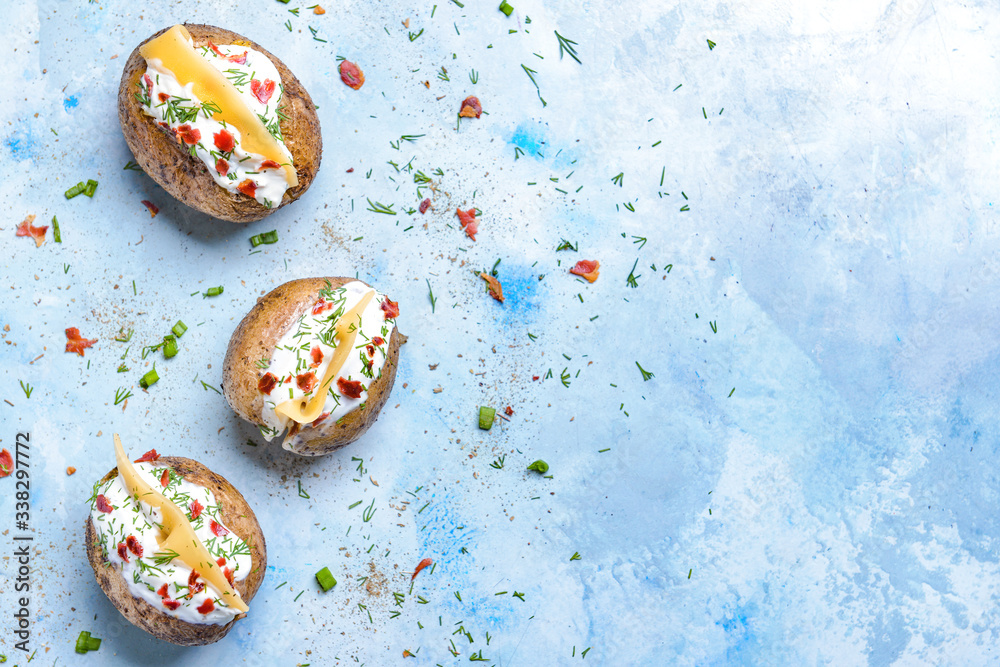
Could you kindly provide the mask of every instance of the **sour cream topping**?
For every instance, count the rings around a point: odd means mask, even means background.
[[[149,58],[144,76],[140,78],[137,96],[144,111],[178,139],[189,152],[204,163],[208,172],[218,185],[232,192],[249,196],[265,207],[274,208],[280,204],[288,185],[284,171],[279,165],[261,155],[243,150],[240,132],[236,127],[213,119],[213,104],[203,102],[192,92],[193,84],[181,85],[171,71],[157,58]],[[267,56],[248,47],[236,45],[214,45],[196,48],[204,58],[224,75],[234,85],[244,103],[258,116],[268,131],[280,144],[287,164],[292,164],[292,156],[285,145],[281,131],[283,88],[278,70]]]
[[[358,281],[352,281],[338,288],[325,288],[320,291],[315,302],[283,335],[269,358],[258,363],[260,380],[258,388],[264,396],[261,433],[269,441],[295,423],[274,411],[275,406],[290,400],[310,398],[324,376],[336,349],[335,326],[340,316],[360,301],[372,288]],[[369,385],[380,376],[388,353],[390,338],[395,327],[396,307],[386,296],[378,292],[361,313],[361,325],[354,343],[355,348],[329,387],[321,416],[310,424],[302,424],[302,430],[286,439],[283,446],[291,450],[309,429],[334,422],[367,402]],[[350,393],[359,393],[359,398],[350,397]]]
[[[131,497],[120,475],[95,488],[91,518],[107,560],[119,567],[132,595],[145,601],[161,612],[189,623],[224,625],[240,612],[226,605],[212,586],[202,578],[192,576],[192,569],[169,553],[159,552],[157,538],[162,525],[161,511]],[[133,464],[141,478],[187,513],[196,534],[224,571],[229,570],[233,581],[243,580],[250,574],[252,564],[251,551],[247,543],[224,525],[220,518],[221,508],[211,490],[186,480],[169,468],[153,462]]]

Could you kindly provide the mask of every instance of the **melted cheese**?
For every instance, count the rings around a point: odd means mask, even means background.
[[[186,515],[178,506],[156,491],[141,478],[124,452],[118,435],[114,434],[116,456],[118,471],[127,489],[136,499],[160,510],[162,514],[163,531],[157,541],[162,551],[175,551],[182,562],[193,570],[197,570],[200,576],[220,592],[220,599],[227,605],[244,612],[248,612],[248,607],[242,600],[238,592],[231,587],[214,559],[197,536]]]
[[[280,164],[286,161],[280,145],[243,101],[235,87],[222,73],[203,58],[192,45],[190,33],[181,25],[175,25],[160,36],[147,42],[140,47],[140,53],[148,61],[155,59],[159,60],[163,68],[170,70],[181,85],[192,84],[194,94],[203,102],[213,102],[219,106],[221,111],[213,115],[213,119],[233,125],[240,131],[244,148],[248,152],[257,153]],[[298,183],[294,167],[285,163],[282,167],[289,187],[295,187]]]
[[[325,402],[326,391],[336,375],[341,369],[352,351],[360,325],[360,316],[376,293],[370,289],[350,310],[342,315],[335,326],[337,345],[334,355],[316,392],[308,401],[303,399],[287,401],[275,407],[275,412],[300,424],[311,423],[321,415]]]

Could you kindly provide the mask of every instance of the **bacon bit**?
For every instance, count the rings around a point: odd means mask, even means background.
[[[73,475],[76,471],[76,467],[68,466],[66,472],[68,476],[69,476]]]
[[[165,598],[169,597],[168,586],[169,584],[165,583],[157,590],[157,594],[162,597],[160,598]]]
[[[234,55],[226,56],[226,60],[233,63],[241,65],[246,64],[248,53],[248,51],[244,51],[241,55]]]
[[[372,338],[372,342],[377,346],[382,346],[385,342],[385,341],[382,337],[378,336],[376,336]]]
[[[581,260],[576,263],[574,267],[570,269],[570,273],[581,276],[591,283],[595,282],[599,275],[599,269],[600,265],[599,261],[593,260]]]
[[[504,298],[501,283],[494,277],[482,271],[479,275],[482,279],[487,280],[489,293],[493,298],[499,302],[504,303]]]
[[[246,179],[239,184],[237,188],[240,192],[249,197],[254,198],[256,197],[256,185],[251,179]]]
[[[411,577],[411,581],[415,579],[415,578],[424,568],[429,567],[433,563],[432,559],[428,558],[423,558],[418,564],[416,568]]]
[[[189,575],[188,584],[189,587],[195,586],[200,575],[196,570],[192,570]]]
[[[204,615],[205,615],[213,611],[215,608],[213,600],[211,598],[207,598],[198,608],[197,606],[197,611]]]
[[[13,472],[13,460],[9,451],[5,448],[0,451],[0,478],[8,476]]]
[[[323,413],[312,422],[311,422],[310,426],[315,427],[325,420],[331,413],[327,412]]]
[[[460,117],[473,118],[480,118],[482,114],[482,107],[480,102],[476,96],[469,96],[463,101],[459,115]]]
[[[175,133],[179,141],[188,145],[193,145],[198,143],[201,139],[201,131],[196,128],[192,128],[189,123],[184,123],[176,128]]]
[[[146,85],[147,89],[151,89],[153,85],[153,83],[151,79],[148,75],[149,74],[143,74],[143,79]]]
[[[532,377],[532,380],[535,381],[539,380],[539,377],[541,377],[536,375]]]
[[[170,95],[164,92],[160,92],[158,95],[158,98],[161,103],[164,103],[168,101],[170,97]]]
[[[322,298],[320,298],[313,307],[312,314],[316,315],[320,314],[325,311],[333,308],[333,302],[327,302]]]
[[[207,46],[219,57],[225,57],[221,50],[210,40],[207,40]]]
[[[84,350],[94,345],[98,339],[85,339],[81,337],[79,329],[73,327],[65,329],[65,334],[67,338],[67,342],[65,351],[79,354],[81,357],[84,356]]]
[[[352,381],[339,376],[337,382],[338,390],[343,396],[356,399],[361,398],[362,387],[361,382],[356,380]]]
[[[170,481],[170,477],[169,470],[164,470],[161,476],[160,481],[162,487],[167,487]]]
[[[143,454],[140,458],[135,460],[134,463],[149,462],[153,462],[159,459],[160,457],[155,448],[150,450]]]
[[[99,511],[105,513],[111,513],[115,508],[111,505],[107,499],[103,494],[99,494],[96,499],[96,506]]]
[[[312,360],[310,367],[317,368],[322,362],[324,358],[323,350],[318,346],[312,348],[310,353]]]
[[[159,211],[158,207],[149,200],[141,200],[141,203],[149,210],[151,218],[155,217]]]
[[[514,412],[511,406],[507,406],[504,411],[507,416],[511,416],[515,413]]]
[[[305,392],[309,392],[313,390],[318,383],[318,378],[312,371],[296,375],[296,384],[298,388]]]
[[[418,208],[421,214],[425,214],[430,207],[431,206],[431,202],[430,198],[425,198],[420,204]]]
[[[258,391],[269,396],[279,381],[276,376],[269,372],[262,376],[258,382]]]
[[[226,565],[227,561],[224,557],[220,557],[216,562],[219,567],[223,567]]]
[[[259,169],[261,170],[272,169],[280,169],[281,165],[273,160],[267,159],[262,162]]]
[[[204,508],[199,501],[196,499],[191,502],[189,506],[190,518],[193,521],[197,519],[200,515]]]
[[[399,311],[398,302],[393,302],[387,296],[382,302],[380,306],[384,313],[384,319],[393,319],[399,316]]]
[[[158,123],[159,126],[169,132],[171,131],[168,123],[162,121]]]
[[[251,92],[263,105],[268,103],[276,88],[276,82],[266,78],[263,83],[259,80],[253,79],[251,82]]]
[[[228,568],[224,568],[223,573],[228,582],[231,586],[234,585],[234,574],[233,570],[227,567]]]
[[[314,14],[318,15],[322,15],[326,13],[325,9],[318,5],[317,4],[314,8]]]
[[[32,214],[26,217],[16,228],[16,236],[21,237],[30,236],[36,241],[36,247],[40,247],[44,242],[48,226],[35,227],[31,223],[35,220],[36,216]]]
[[[462,228],[464,228],[468,236],[475,242],[475,234],[478,233],[478,222],[475,216],[475,208],[471,208],[467,211],[462,211],[461,209],[457,209],[457,213]]]
[[[369,356],[374,357],[375,351],[375,346],[371,344],[367,344],[365,348],[369,355]]]
[[[127,563],[131,562],[129,560],[127,546],[123,543],[119,543],[117,546],[117,552],[120,558]]]
[[[128,550],[137,556],[142,557],[143,553],[143,549],[141,545],[137,539],[134,535],[129,535],[126,539],[126,543]]]
[[[224,158],[218,158],[215,166],[218,173],[223,176],[227,176],[229,169],[229,162]]]
[[[230,531],[220,524],[213,520],[210,523],[210,528],[212,533],[217,536],[223,536],[229,534]]]
[[[407,650],[404,650],[402,655],[404,658],[411,657],[415,657],[414,654],[413,654]]]
[[[178,601],[165,598],[163,601],[164,606],[171,610],[175,610],[179,608],[182,604]]]
[[[220,132],[212,134],[215,147],[220,151],[224,153],[230,153],[235,147],[235,137],[227,130],[223,128]]]
[[[347,60],[343,60],[339,67],[340,76],[342,81],[348,86],[355,90],[360,89],[365,82],[365,78],[361,69],[354,63]]]

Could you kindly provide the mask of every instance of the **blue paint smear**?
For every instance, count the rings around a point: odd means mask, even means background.
[[[517,265],[507,265],[502,262],[497,268],[498,277],[503,289],[505,300],[501,307],[503,312],[497,316],[509,327],[521,327],[532,322],[539,309],[544,282],[538,280],[539,272],[536,267]]]
[[[28,126],[21,125],[6,139],[5,143],[12,157],[17,161],[31,160],[35,159],[37,155],[38,143]]]
[[[543,137],[537,127],[530,127],[524,124],[520,124],[514,132],[514,133],[507,142],[520,148],[527,155],[538,158],[537,152],[541,151],[544,155],[543,144]]]
[[[77,107],[79,103],[79,99],[75,96],[71,96],[63,101],[64,109],[68,112]]]

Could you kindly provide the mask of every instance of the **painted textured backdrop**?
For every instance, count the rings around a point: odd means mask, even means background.
[[[395,664],[410,650],[413,664],[465,664],[474,652],[496,665],[996,663],[1000,641],[997,398],[1000,252],[996,216],[999,13],[986,2],[549,2],[516,0],[509,19],[492,2],[328,3],[319,17],[302,2],[28,2],[6,4],[0,113],[2,292],[0,446],[13,449],[16,431],[32,432],[33,646],[39,664],[220,664]],[[134,46],[158,29],[185,20],[226,26],[259,42],[291,66],[319,106],[325,152],[320,176],[303,199],[260,222],[242,227],[210,220],[174,201],[129,162],[114,106],[121,67]],[[254,506],[270,546],[268,575],[248,618],[218,645],[190,650],[165,644],[126,624],[97,587],[84,555],[81,533],[92,483],[113,465],[111,432],[119,432],[132,453],[152,448],[199,459],[229,478]],[[330,457],[306,461],[269,446],[216,393],[229,334],[257,296],[292,277],[356,274],[399,300],[405,345],[396,386],[382,417],[362,441]],[[177,358],[156,363],[162,379],[146,394],[136,384],[149,363],[138,354],[180,318],[190,325]],[[11,640],[15,561],[4,554],[0,653],[24,665]],[[58,214],[64,240],[37,248],[13,229],[30,212],[44,224]],[[6,555],[15,534],[13,480],[2,480],[0,512]],[[478,404],[513,407],[514,416],[487,433],[475,427]],[[368,82],[356,93],[336,78],[337,54],[360,63]],[[456,206],[482,209],[479,241],[471,243],[457,226]],[[83,358],[63,353],[65,327],[100,340]],[[417,170],[434,178],[433,211],[415,215]],[[601,260],[601,278],[589,286],[566,272],[578,258]],[[490,300],[474,271],[495,266],[507,303]],[[460,99],[477,94],[488,116],[455,126]],[[70,655],[80,630],[105,638],[98,655]],[[94,198],[63,199],[65,189],[91,177],[101,182]],[[327,565],[341,583],[327,595],[318,592],[312,574]],[[252,255],[248,236],[273,229],[281,241]],[[576,42],[581,64],[560,53],[554,30]],[[425,556],[437,561],[410,589],[409,572]],[[551,480],[524,470],[537,457],[551,463]],[[118,387],[134,391],[125,411],[112,403]],[[368,199],[393,206],[396,216],[368,212]],[[112,340],[121,328],[135,330],[129,345]],[[151,220],[140,199],[162,210]],[[224,284],[219,298],[199,293]]]

